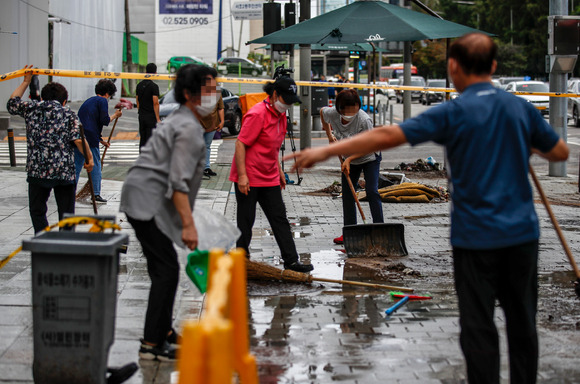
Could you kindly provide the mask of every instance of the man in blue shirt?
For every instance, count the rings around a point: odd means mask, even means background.
[[[455,100],[430,109],[426,112],[399,125],[381,127],[325,147],[307,150],[286,157],[296,157],[295,167],[307,168],[332,156],[359,153],[368,153],[397,146],[409,142],[412,146],[429,140],[446,146],[452,195],[451,226],[455,279],[460,311],[460,342],[466,361],[469,383],[499,383],[500,361],[498,334],[493,319],[495,300],[498,299],[505,313],[509,347],[510,377],[512,383],[535,383],[537,374],[538,346],[536,327],[537,294],[538,220],[534,209],[532,191],[528,179],[529,157],[535,153],[550,161],[565,161],[568,156],[568,148],[530,103],[491,86],[491,77],[496,67],[497,46],[488,36],[477,33],[462,36],[452,44],[449,51],[448,72],[461,96]]]
[[[101,197],[101,184],[102,174],[99,143],[106,147],[110,146],[108,142],[102,139],[102,132],[103,126],[108,125],[110,121],[119,117],[123,114],[120,109],[116,110],[114,114],[109,117],[108,108],[108,99],[112,98],[117,90],[115,84],[110,80],[102,79],[95,85],[95,91],[96,95],[88,99],[83,103],[78,112],[78,116],[83,126],[86,139],[90,147],[94,162],[94,166],[91,175],[95,197],[95,201],[99,203],[105,203],[108,201]],[[75,150],[76,181],[78,184],[79,176],[84,164],[84,156],[76,147]]]

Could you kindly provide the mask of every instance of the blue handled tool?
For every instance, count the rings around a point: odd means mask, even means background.
[[[396,303],[385,311],[388,317],[389,316],[393,313],[400,307],[406,303],[410,299],[409,296],[405,296]]]

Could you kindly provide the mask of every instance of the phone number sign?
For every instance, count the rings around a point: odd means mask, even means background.
[[[159,0],[159,14],[163,15],[168,14],[213,14],[213,0]]]

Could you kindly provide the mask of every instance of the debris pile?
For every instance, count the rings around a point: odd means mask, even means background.
[[[414,163],[405,163],[403,162],[394,168],[397,170],[411,172],[420,172],[439,171],[443,168],[440,163],[436,162],[434,158],[428,158],[433,161],[427,161],[419,159]]]

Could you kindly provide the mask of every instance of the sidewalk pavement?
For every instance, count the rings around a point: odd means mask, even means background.
[[[387,284],[413,287],[420,293],[431,293],[434,300],[409,303],[389,318],[383,312],[393,303],[384,291],[329,284],[303,285],[249,282],[251,351],[257,356],[261,383],[366,383],[381,382],[404,383],[464,383],[465,370],[458,342],[458,312],[453,287],[450,246],[448,241],[449,221],[449,204],[383,204],[385,221],[404,223],[406,242],[410,255],[402,258],[366,261],[348,259],[332,241],[342,230],[342,211],[340,199],[310,193],[329,186],[341,178],[336,167],[323,167],[304,173],[301,186],[288,186],[283,194],[298,251],[303,261],[314,263],[313,276],[366,281],[373,280]],[[540,337],[539,383],[580,383],[580,346],[578,300],[568,282],[574,278],[544,209],[538,204],[541,226],[539,327]],[[0,272],[0,383],[31,383],[33,358],[30,253],[21,251]],[[121,256],[121,270],[119,276],[115,342],[109,354],[109,366],[119,366],[137,360],[149,287],[145,261],[131,228],[122,215],[117,215],[124,232],[130,235],[129,251]],[[33,236],[28,213],[26,173],[1,169],[0,202],[0,255],[4,257],[21,245],[22,240]],[[540,176],[549,197],[566,204],[553,206],[575,255],[580,251],[580,226],[577,185],[573,178],[551,178]],[[228,181],[229,165],[224,161],[213,168],[219,175],[204,183],[196,205],[211,208],[235,222],[235,197]],[[279,251],[263,213],[259,210],[256,220],[251,252],[254,259],[280,266]],[[199,316],[203,299],[182,271],[175,308],[176,326],[183,320]],[[169,383],[174,364],[139,361],[140,370],[126,383]],[[103,194],[110,202],[98,207],[101,214],[117,214],[122,181],[103,180]],[[502,311],[498,309],[496,316],[502,343],[502,383],[509,382]],[[49,223],[57,222],[56,206],[52,200],[49,205]],[[78,203],[77,214],[92,213],[91,205]],[[442,185],[445,180],[412,180]],[[362,204],[369,218],[368,205]],[[180,251],[182,262],[187,252]]]

